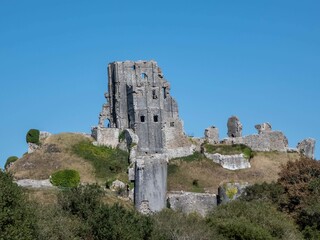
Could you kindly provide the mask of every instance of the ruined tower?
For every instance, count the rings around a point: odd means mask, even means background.
[[[170,84],[165,80],[161,70],[155,61],[127,61],[123,62],[113,62],[108,65],[108,92],[105,96],[108,102],[103,105],[103,109],[100,115],[99,123],[99,127],[103,129],[106,125],[112,128],[116,128],[122,130],[130,128],[139,136],[138,151],[146,153],[162,153],[171,148],[184,147],[188,145],[183,131],[182,123],[178,115],[178,107],[176,102],[169,93],[170,88]],[[181,139],[178,144],[177,139]],[[104,123],[108,120],[107,124]]]
[[[160,68],[155,61],[127,61],[123,62],[113,62],[108,65],[108,91],[105,95],[107,102],[103,106],[100,116],[98,126],[92,129],[92,134],[100,145],[108,145],[113,147],[117,147],[119,134],[126,129],[132,129],[138,140],[134,156],[130,153],[130,162],[135,164],[135,175],[134,179],[135,185],[135,206],[142,211],[148,209],[151,211],[158,211],[165,207],[167,168],[167,162],[169,158],[189,155],[193,153],[192,144],[184,134],[182,121],[179,119],[177,102],[170,95],[170,85],[165,79]]]

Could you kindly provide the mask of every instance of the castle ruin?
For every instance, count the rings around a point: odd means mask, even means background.
[[[108,91],[105,95],[106,101],[100,114],[98,126],[92,128],[92,135],[96,140],[95,144],[122,148],[128,150],[130,154],[129,159],[131,166],[129,170],[129,180],[134,182],[134,202],[136,209],[143,213],[156,212],[166,207],[166,199],[175,206],[184,206],[191,199],[199,204],[210,204],[210,208],[217,203],[215,195],[196,195],[192,193],[167,195],[167,163],[169,159],[191,155],[195,150],[200,151],[201,143],[218,144],[243,144],[250,147],[254,151],[278,151],[282,152],[295,151],[312,158],[314,157],[314,149],[315,143],[314,139],[307,139],[301,142],[296,149],[289,149],[287,139],[281,131],[273,131],[269,123],[259,124],[255,126],[259,133],[242,137],[242,125],[238,117],[232,116],[227,120],[228,138],[219,141],[219,129],[213,126],[206,129],[204,138],[198,139],[190,139],[185,135],[182,122],[179,117],[177,104],[170,94],[170,85],[155,61],[125,61],[123,62],[113,62],[108,65]],[[205,156],[225,168],[231,170],[250,168],[250,161],[243,154],[231,155],[211,154],[204,152]],[[189,211],[189,205],[184,210]]]
[[[92,129],[92,134],[99,145],[107,145],[115,147],[119,144],[119,137],[125,132],[125,136],[127,143],[133,138],[137,139],[135,142],[138,146],[127,146],[131,149],[130,158],[130,162],[135,164],[134,176],[135,188],[134,196],[136,208],[143,212],[146,208],[151,211],[158,211],[165,207],[166,193],[167,164],[168,158],[190,155],[193,153],[194,147],[184,133],[182,121],[179,119],[177,102],[170,96],[170,85],[165,79],[161,70],[155,61],[126,61],[124,62],[113,62],[108,65],[108,91],[105,95],[107,101],[104,105],[100,114],[98,126]]]

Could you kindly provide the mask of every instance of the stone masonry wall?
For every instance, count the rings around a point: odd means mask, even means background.
[[[169,208],[170,208],[177,211],[182,211],[182,212],[187,214],[192,213],[197,213],[204,217],[205,216],[215,207],[217,206],[217,196],[214,194],[204,193],[182,192],[169,192],[167,195],[167,200]]]
[[[262,132],[259,134],[250,135],[243,137],[229,138],[224,140],[224,143],[231,144],[244,144],[248,146],[254,151],[275,151],[286,152],[288,148],[288,141],[284,134],[282,132],[278,131],[270,131],[268,132]]]
[[[163,154],[150,154],[146,156],[140,156],[135,159],[135,179],[134,200],[136,209],[137,209],[145,213],[148,208],[150,212],[156,212],[161,210],[166,207],[166,198],[167,176],[167,156]]]

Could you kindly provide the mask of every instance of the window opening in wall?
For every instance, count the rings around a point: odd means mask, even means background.
[[[174,122],[170,122],[170,127],[174,127]]]
[[[157,99],[157,97],[156,90],[152,90],[153,99]]]
[[[104,120],[104,127],[110,128],[110,121],[111,120],[108,119]]]
[[[141,79],[147,79],[147,77],[146,73],[141,73]]]
[[[158,122],[158,115],[154,115],[154,116],[153,119],[154,117],[154,122]]]
[[[140,118],[141,122],[145,122],[145,116],[140,116]]]
[[[167,96],[166,91],[166,87],[163,87],[162,89],[163,93],[163,97],[166,98],[167,97],[166,94]]]
[[[134,65],[131,67],[133,71],[134,69],[135,71],[135,65]]]

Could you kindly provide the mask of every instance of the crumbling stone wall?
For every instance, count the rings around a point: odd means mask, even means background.
[[[205,216],[217,206],[217,196],[214,194],[206,193],[180,192],[176,191],[178,192],[169,192],[167,197],[168,207],[174,210],[180,211],[187,214],[194,213],[200,214],[200,215],[204,217]]]
[[[92,136],[95,140],[96,138],[96,144],[99,145],[108,146],[114,148],[118,146],[119,142],[119,138],[120,130],[117,128],[106,128],[98,126],[93,128],[92,129]]]
[[[231,137],[223,140],[224,143],[229,144],[244,144],[248,146],[254,151],[275,151],[286,152],[288,149],[288,141],[286,137],[282,132],[278,131],[272,131],[272,127],[269,123],[265,123],[263,124],[259,124],[254,127],[258,130],[258,134],[256,134],[240,137]]]
[[[212,126],[210,127],[205,129],[204,136],[205,136],[205,140],[210,144],[218,144],[219,142],[219,132],[218,128],[214,127],[216,126]]]
[[[314,159],[315,143],[316,143],[315,139],[309,138],[308,139],[304,139],[304,140],[298,143],[297,148],[300,153],[311,159]]]
[[[209,159],[213,160],[213,162],[214,162],[221,165],[223,168],[231,170],[236,170],[250,168],[251,166],[249,160],[244,157],[244,154],[226,155],[222,155],[218,153],[212,154],[205,152],[204,151],[204,155]]]

